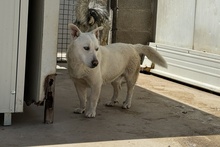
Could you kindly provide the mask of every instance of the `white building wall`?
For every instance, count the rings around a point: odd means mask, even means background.
[[[186,0],[182,1],[178,0],[159,0],[158,3],[157,15],[156,36],[155,43],[149,44],[154,47],[164,56],[168,63],[168,69],[164,69],[157,66],[152,72],[167,77],[177,80],[220,93],[220,24],[220,1],[216,0],[212,0],[208,1],[204,0]]]
[[[220,54],[220,1],[218,0],[197,0],[196,12],[195,27],[194,49],[196,50],[208,52],[209,53]]]
[[[193,44],[193,39],[194,21],[195,13],[194,15],[195,9],[195,0],[182,0],[184,1],[176,0],[160,0],[162,1],[158,1],[157,15],[156,36],[156,40],[155,38],[156,43],[158,43],[170,45],[187,48],[192,48]]]

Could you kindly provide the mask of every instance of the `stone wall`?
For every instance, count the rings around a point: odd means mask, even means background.
[[[118,15],[117,24],[116,29],[117,27],[116,36],[116,42],[133,43],[137,43],[148,44],[148,42],[153,41],[154,41],[156,13],[156,1],[154,0],[119,0],[118,3]]]

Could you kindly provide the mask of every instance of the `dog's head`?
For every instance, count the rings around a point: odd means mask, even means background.
[[[71,44],[73,44],[74,45],[70,46],[73,51],[73,52],[75,55],[75,57],[79,58],[85,65],[91,68],[95,68],[99,63],[99,61],[97,57],[99,50],[99,40],[98,42],[99,34],[99,30],[102,30],[103,28],[104,27],[99,27],[95,29],[90,32],[85,33],[81,32],[79,28],[75,25],[73,24],[69,24],[69,27],[71,31],[72,40]]]

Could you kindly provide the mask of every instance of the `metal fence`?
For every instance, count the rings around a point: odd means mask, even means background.
[[[75,21],[75,10],[74,12],[75,2],[76,4],[75,0],[60,0],[60,4],[59,21],[58,39],[57,52],[57,62],[65,62],[67,61],[66,56],[67,49],[68,45],[70,42],[70,33],[68,29],[68,24]]]

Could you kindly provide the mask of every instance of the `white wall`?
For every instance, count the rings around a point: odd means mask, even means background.
[[[157,15],[156,36],[155,42],[170,45],[187,48],[192,48],[193,44],[193,36],[194,24],[195,0],[161,0],[159,1],[158,2]]]
[[[195,27],[194,48],[195,50],[204,51],[211,53],[220,54],[220,1],[218,0],[197,0],[196,12]]]
[[[204,51],[209,53],[220,54],[220,0],[181,0],[183,1],[177,0],[162,0],[158,2],[157,24],[156,29],[156,43],[159,43],[174,46],[197,50],[200,51]]]
[[[158,2],[156,32],[155,43],[151,43],[151,46],[153,46],[164,56],[168,63],[168,69],[161,68],[157,66],[152,72],[161,75],[190,84],[214,91],[220,94],[220,24],[220,0],[160,0]]]

